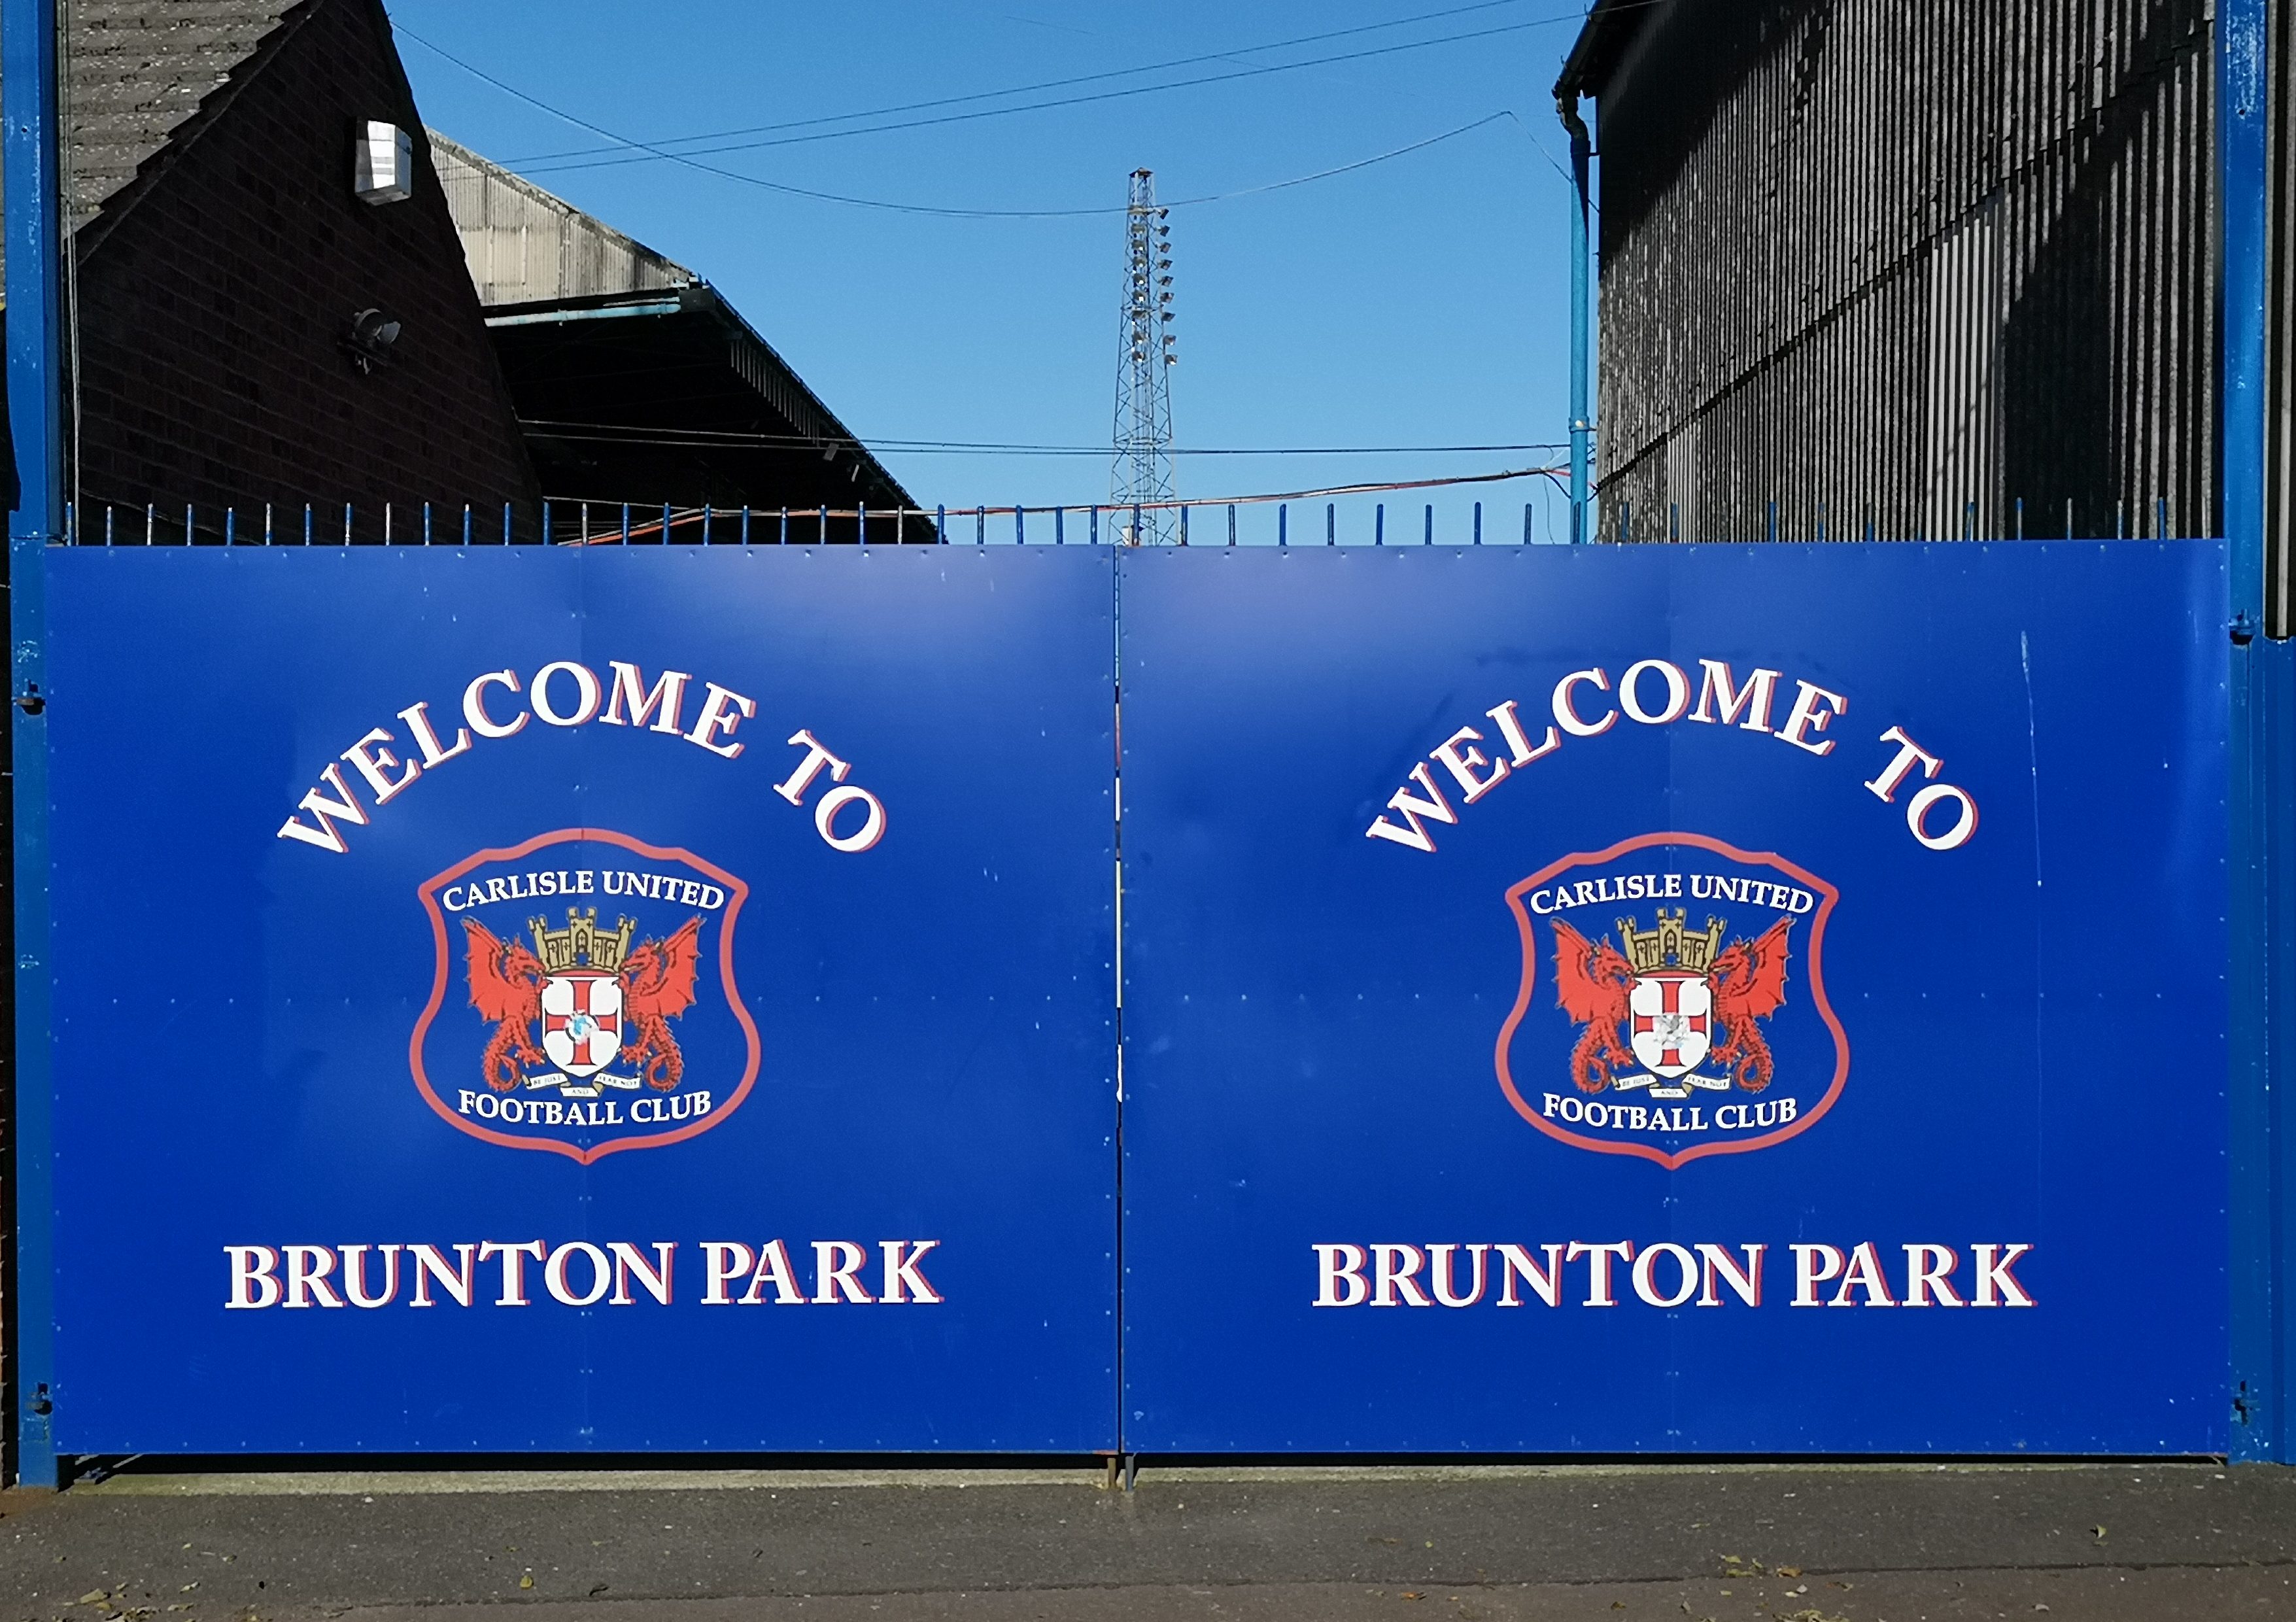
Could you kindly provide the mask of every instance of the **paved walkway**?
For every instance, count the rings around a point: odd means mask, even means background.
[[[517,1603],[526,1622],[865,1622],[1261,1618],[1322,1622],[1580,1618],[1906,1622],[1985,1618],[2296,1619],[2296,1471],[2192,1463],[2120,1466],[1650,1466],[1142,1470],[1136,1492],[1110,1491],[1098,1470],[459,1472],[191,1476],[134,1470],[60,1495],[0,1495],[0,1619],[257,1622],[462,1622],[465,1609]]]

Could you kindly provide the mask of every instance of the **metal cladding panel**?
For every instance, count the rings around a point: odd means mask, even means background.
[[[55,960],[55,1435],[66,1452],[515,1449],[1093,1449],[1115,1445],[1111,559],[1095,551],[381,549],[52,552]],[[332,814],[342,855],[278,831],[347,791],[365,820]],[[359,756],[390,783],[428,753],[443,758],[382,800]],[[709,1243],[732,1282],[710,1301]]]
[[[2163,533],[2185,537],[2217,533],[2213,91],[2208,0],[1761,0],[1761,4],[1661,6],[1601,85],[1601,528],[1642,539],[1761,539],[1772,501],[1782,538],[1926,538]]]
[[[1127,556],[1123,561],[1126,1446],[1143,1451],[2211,1452],[2226,1446],[2226,584],[2220,543],[1960,546],[1291,551]]]

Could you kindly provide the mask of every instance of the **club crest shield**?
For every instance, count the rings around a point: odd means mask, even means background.
[[[491,1144],[562,1154],[586,1165],[612,1152],[673,1144],[718,1125],[745,1101],[760,1065],[759,1036],[734,982],[734,929],[750,890],[741,879],[682,848],[655,847],[609,830],[547,832],[512,848],[480,851],[418,887],[438,954],[430,995],[409,1040],[412,1077],[429,1107],[458,1129]]]
[[[1576,1148],[1652,1159],[1672,1169],[1705,1156],[1766,1149],[1809,1129],[1835,1104],[1849,1077],[1848,1037],[1826,995],[1822,963],[1824,931],[1839,897],[1834,887],[1775,854],[1746,852],[1701,834],[1650,834],[1554,862],[1506,890],[1523,949],[1518,994],[1496,1044],[1497,1079],[1513,1109],[1545,1135]]]

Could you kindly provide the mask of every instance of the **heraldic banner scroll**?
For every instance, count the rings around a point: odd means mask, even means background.
[[[1126,1446],[1142,1451],[2215,1452],[2226,1437],[2226,591],[2219,544],[1237,551],[1124,560]]]
[[[1086,1451],[1116,1445],[1113,558],[1090,549],[62,549],[53,554],[55,1438],[66,1453],[638,1449]]]

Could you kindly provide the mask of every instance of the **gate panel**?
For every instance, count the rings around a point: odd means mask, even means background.
[[[63,1452],[652,1448],[1081,1450],[1115,1444],[1111,561],[1088,551],[521,549],[53,551],[57,1444]]]
[[[1126,1443],[1137,1450],[2178,1451],[2221,1450],[2226,1436],[2225,587],[2220,545],[1296,551],[1128,555],[1124,560]]]

